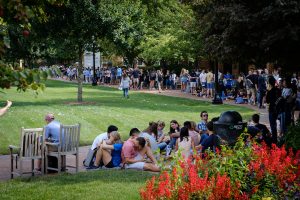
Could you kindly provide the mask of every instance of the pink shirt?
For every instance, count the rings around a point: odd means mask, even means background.
[[[137,156],[137,152],[134,147],[134,144],[130,139],[125,142],[124,143],[122,149],[122,157],[125,158],[135,158]]]

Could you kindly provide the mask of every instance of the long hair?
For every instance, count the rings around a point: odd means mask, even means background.
[[[116,131],[114,131],[110,133],[110,138],[112,135],[115,139],[115,143],[123,143],[121,139],[121,138],[120,134]]]
[[[171,120],[170,123],[170,133],[172,133],[179,132],[180,128],[180,127],[179,123],[175,120]],[[171,123],[177,124],[179,126],[175,129],[174,129],[171,127]]]
[[[183,126],[180,130],[180,142],[183,141],[184,138],[187,138],[188,141],[189,137],[188,139],[189,135],[189,133],[188,128],[184,126],[184,128]]]
[[[157,138],[157,128],[158,124],[157,123],[152,121],[153,122],[149,122],[149,126],[142,132],[146,132],[150,134],[151,136],[152,132]]]

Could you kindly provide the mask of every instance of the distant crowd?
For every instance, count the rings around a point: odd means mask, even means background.
[[[249,70],[247,74],[242,73],[233,75],[228,72],[224,74],[218,71],[218,85],[220,97],[224,100],[231,100],[238,104],[250,104],[262,109],[268,108],[270,125],[273,135],[278,132],[281,135],[285,134],[288,126],[292,125],[299,119],[300,111],[300,73],[294,73],[290,76],[283,76],[280,68],[270,71],[267,68],[263,69],[257,69]],[[119,89],[123,91],[123,96],[129,98],[128,90],[139,90],[143,89],[156,90],[161,93],[164,90],[171,90],[180,89],[181,92],[189,93],[192,95],[196,95],[202,98],[213,98],[216,93],[216,86],[215,75],[210,69],[206,70],[187,70],[183,68],[179,74],[169,70],[141,69],[136,65],[132,68],[111,67],[103,68],[96,68],[95,77],[92,68],[85,68],[83,72],[85,82],[88,83],[94,81],[98,84],[119,85]],[[62,78],[73,80],[77,78],[77,71],[76,67],[68,67],[60,66]],[[279,131],[276,127],[280,127]]]

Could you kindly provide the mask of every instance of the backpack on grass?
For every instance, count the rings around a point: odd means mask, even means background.
[[[95,157],[97,152],[97,148],[96,148],[93,150],[89,149],[89,151],[85,159],[84,158],[83,164],[85,167],[89,167],[93,166]]]

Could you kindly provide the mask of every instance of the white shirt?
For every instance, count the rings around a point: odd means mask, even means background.
[[[107,132],[106,132],[104,133],[103,133],[99,135],[95,138],[91,147],[91,150],[95,150],[93,149],[97,148],[98,144],[102,142],[103,140],[107,140],[108,138]]]
[[[201,73],[199,78],[200,78],[201,83],[202,82],[206,82],[206,73]]]

